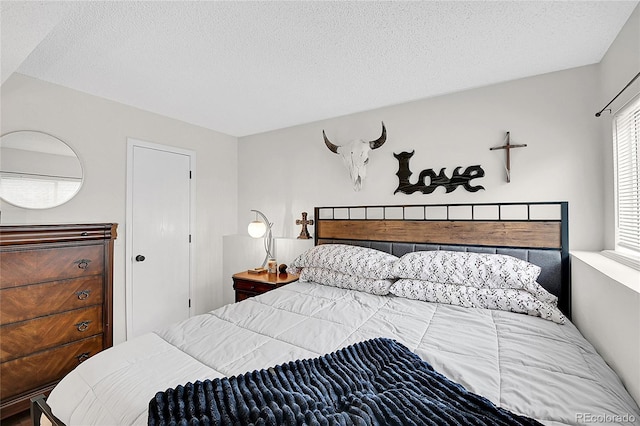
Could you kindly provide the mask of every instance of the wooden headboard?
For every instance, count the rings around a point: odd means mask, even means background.
[[[537,282],[558,297],[558,307],[571,319],[571,306],[570,273],[568,241],[568,202],[525,202],[519,203],[444,204],[415,205],[315,207],[315,244],[338,243],[365,246],[388,252],[397,256],[413,251],[434,250],[447,250],[507,254],[530,262],[543,268]]]

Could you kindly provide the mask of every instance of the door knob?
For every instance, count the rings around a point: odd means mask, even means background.
[[[145,256],[141,255],[137,255],[135,258],[136,261],[141,262],[145,260]]]

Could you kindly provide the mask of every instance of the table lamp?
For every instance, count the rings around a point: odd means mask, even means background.
[[[255,268],[254,271],[263,271],[269,259],[274,257],[272,252],[273,248],[272,225],[264,214],[257,210],[250,210],[256,213],[256,219],[248,224],[248,232],[251,237],[256,238],[264,237],[264,246],[266,253],[264,260],[260,268]],[[257,217],[260,216],[261,220]]]

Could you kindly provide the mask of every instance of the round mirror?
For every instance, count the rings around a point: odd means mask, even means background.
[[[0,198],[9,203],[18,207],[34,209],[42,209],[58,206],[70,200],[79,190],[82,184],[83,174],[82,167],[76,154],[67,144],[53,136],[38,131],[16,131],[0,136]]]

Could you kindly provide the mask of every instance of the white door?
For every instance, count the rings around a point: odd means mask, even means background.
[[[192,216],[192,166],[195,162],[193,152],[129,139],[128,151],[128,179],[127,214],[128,218],[127,237],[127,319],[127,339],[134,337],[190,316],[190,304],[191,260],[190,249],[192,238],[190,231]]]

